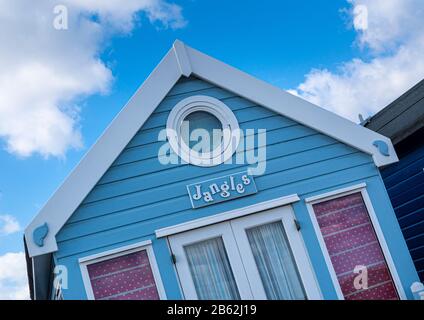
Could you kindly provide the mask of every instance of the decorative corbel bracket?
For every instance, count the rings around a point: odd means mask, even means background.
[[[47,223],[44,223],[44,224],[34,229],[33,234],[33,240],[36,245],[40,247],[43,247],[44,245],[44,240],[46,237],[49,231],[49,228]]]
[[[388,157],[390,156],[388,144],[384,141],[380,140],[377,140],[373,142],[373,144],[379,151],[382,155]]]

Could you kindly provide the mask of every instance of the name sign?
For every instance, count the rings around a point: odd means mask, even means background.
[[[233,174],[189,185],[187,187],[191,202],[193,208],[198,208],[233,199],[257,193],[257,189],[252,175],[248,171]]]

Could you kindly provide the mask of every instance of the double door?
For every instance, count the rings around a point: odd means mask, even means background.
[[[175,235],[169,238],[171,249],[176,259],[176,267],[181,286],[186,299],[210,299],[215,300],[262,299],[285,300],[320,299],[321,297],[303,242],[294,222],[294,217],[291,207],[287,206],[273,209],[201,228]]]

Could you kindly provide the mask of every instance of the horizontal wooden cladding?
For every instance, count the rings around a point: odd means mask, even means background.
[[[83,236],[88,233],[99,232],[111,228],[116,228],[120,226],[132,224],[147,219],[153,219],[157,217],[169,215],[181,211],[187,211],[192,212],[191,206],[185,188],[185,184],[182,183],[175,186],[164,187],[154,192],[149,192],[145,195],[133,198],[132,201],[116,199],[114,202],[102,207],[103,204],[87,207],[81,213],[81,217],[77,220],[70,221],[63,229],[58,237],[58,241],[68,240],[75,237]],[[328,163],[319,162],[303,167],[299,167],[285,171],[279,171],[255,178],[258,189],[263,194],[265,190],[281,188],[285,186],[293,187],[297,182],[304,181],[347,169],[351,166],[362,166],[370,164],[369,160],[365,159],[358,154],[354,154],[343,157],[336,165],[335,161]],[[196,210],[196,215],[209,209],[209,207],[202,209]],[[307,188],[302,188],[302,192],[309,192]],[[323,181],[323,183],[330,183],[330,181]],[[169,195],[172,192],[173,197]]]
[[[57,255],[59,259],[142,238],[154,237],[154,230],[199,218],[273,199],[289,194],[310,194],[331,188],[378,177],[378,172],[370,156],[362,153],[333,139],[228,92],[197,79],[185,79],[173,88],[155,111],[152,116],[138,132],[73,215],[57,236],[59,248]],[[266,173],[254,179],[260,192],[252,196],[237,199],[196,210],[192,210],[185,185],[241,171],[247,168],[247,164],[227,164],[208,168],[192,166],[187,164],[163,165],[159,163],[157,156],[159,148],[163,145],[163,141],[158,142],[158,134],[165,126],[169,110],[182,99],[193,94],[204,94],[220,99],[232,109],[240,123],[241,129],[267,129]],[[255,155],[258,151],[256,138]]]
[[[401,160],[397,163],[382,171],[382,176],[385,182],[387,189],[390,190],[394,188],[405,180],[410,178],[418,174],[423,174],[424,162],[424,147],[421,148],[410,154]]]
[[[176,177],[173,175],[165,175],[160,186],[133,193],[96,202],[82,206],[79,211],[78,218],[71,218],[70,222],[81,220],[98,216],[100,213],[107,214],[128,209],[139,206],[181,196],[187,196],[186,185],[194,179],[206,180],[220,176],[224,173],[219,171],[201,176],[197,178],[194,176],[184,176],[184,172],[179,171],[183,174]],[[370,160],[360,154],[352,153],[350,149],[344,150],[340,150],[339,145],[331,145],[323,148],[324,150],[313,149],[301,154],[295,154],[282,159],[278,158],[271,160],[268,159],[266,166],[266,174],[259,176],[255,179],[259,184],[262,179],[267,176],[292,170],[304,166],[304,172],[300,172],[298,176],[292,176],[291,180],[275,181],[281,184],[305,177],[305,173],[313,174],[311,171],[319,169],[324,165],[322,162],[334,160],[334,152],[339,151],[338,159],[344,156],[346,161],[351,161],[355,164],[369,161]],[[229,165],[226,171],[228,173],[241,171],[247,165],[239,165],[234,168]],[[329,167],[333,163],[328,163]],[[336,164],[334,168],[338,168]]]
[[[132,176],[128,178],[120,179],[104,184],[99,184],[85,200],[84,205],[93,202],[109,198],[157,187],[162,185],[190,179],[199,178],[209,175],[238,168],[242,168],[244,164],[228,164],[223,168],[214,167],[204,168],[194,166],[190,166],[189,172],[187,172],[188,165],[159,165],[156,160],[151,161],[155,166],[156,170],[146,170],[140,174]],[[289,155],[296,154],[309,150],[313,144],[312,148],[316,148],[334,144],[331,139],[326,139],[316,134],[312,134],[288,141],[277,142],[270,144],[266,147],[266,159],[270,160]],[[254,152],[258,152],[257,148]]]
[[[239,123],[240,128],[244,130],[254,128],[260,128],[259,126],[266,118],[268,127],[266,128],[269,130],[285,127],[297,124],[293,121],[283,117],[276,115],[270,116],[266,116],[258,119],[249,120]],[[157,143],[160,131],[166,128],[165,122],[162,126],[155,128],[143,130],[136,134],[129,144],[126,147],[125,151],[131,150],[132,148],[145,146],[151,144]]]
[[[221,89],[216,87],[212,84],[199,79],[194,77],[184,79],[186,80],[185,82],[183,77],[169,92],[167,96],[168,99],[173,96],[177,95],[186,94],[194,94],[195,90],[196,91],[212,88],[219,89]],[[158,108],[155,111],[161,110]]]
[[[147,166],[144,161],[145,168],[142,164],[131,166],[132,168],[126,168],[124,173],[117,171],[110,183],[104,184],[99,184],[86,199],[85,204],[90,202],[97,201],[113,196],[139,191],[158,186],[164,183],[171,183],[189,178],[197,178],[211,173],[243,166],[235,164],[230,165],[226,164],[223,169],[216,167],[205,168],[190,166],[190,171],[186,172],[186,165],[169,165],[165,166],[158,163],[157,160],[151,160],[151,166]],[[273,139],[268,139],[268,144],[266,152],[266,156],[268,160],[299,153],[307,150],[326,146],[335,143],[333,140],[321,135],[313,134],[299,136],[289,141],[273,141]],[[133,168],[135,168],[132,175],[130,175]]]
[[[251,121],[254,119],[270,117],[270,116],[275,115],[273,112],[259,106],[254,106],[245,108],[234,111],[234,113],[240,123]],[[144,129],[161,128],[165,128],[164,124],[166,123],[168,116],[168,112],[164,113],[158,114],[153,114],[146,122],[143,127]]]
[[[135,161],[120,165],[121,166],[112,166],[103,176],[99,181],[99,185],[145,174],[169,169],[169,168],[181,166],[180,164],[174,164],[164,165],[159,162],[157,156],[155,157],[153,152],[150,157],[142,161]],[[314,134],[313,130],[300,126],[294,126],[287,129],[283,128],[267,132],[267,143],[271,144],[298,139],[302,137]],[[156,152],[156,156],[159,150],[159,144]]]
[[[410,226],[418,222],[414,217],[414,215],[421,216],[424,205],[424,147],[422,147],[401,160],[400,162],[382,171],[382,176],[400,224],[402,228]],[[424,229],[422,231],[424,234]]]
[[[154,237],[154,231],[150,232],[147,230],[155,230],[188,221],[193,213],[192,209],[187,207],[186,202],[188,199],[178,198],[147,206],[141,211],[138,207],[130,212],[139,217],[139,222],[126,225],[119,227],[113,227],[109,229],[93,233],[90,230],[85,234],[72,239],[70,229],[63,239],[61,234],[67,229],[62,230],[58,238],[59,250],[57,254],[58,259],[74,255],[78,255],[101,247],[107,247],[121,242],[125,242],[148,237]],[[342,187],[356,181],[366,181],[377,177],[374,163],[364,164],[339,170],[326,174],[286,185],[279,188],[273,188],[261,191],[261,201],[271,200],[283,194],[291,194],[300,188],[307,194],[312,194],[333,188]],[[196,211],[196,218],[200,218],[226,211],[226,207],[225,202],[202,209],[202,211]],[[255,197],[245,197],[232,201],[234,206],[242,207],[254,204],[258,201]],[[187,209],[177,212],[168,212],[174,211],[173,206],[179,206]],[[157,211],[163,208],[165,208],[162,217],[156,217]],[[83,221],[76,224],[82,226],[86,223]]]
[[[237,96],[232,93],[222,89],[218,88],[213,88],[211,89],[207,89],[195,92],[188,93],[175,96],[169,98],[165,98],[161,104],[152,114],[155,115],[168,114],[174,106],[182,100],[193,95],[193,94],[198,95],[212,96],[222,101],[230,107],[234,111],[251,107],[259,106],[257,104],[251,101],[246,100]],[[147,128],[143,127],[140,129],[143,130]]]
[[[127,147],[115,161],[111,167],[114,167],[128,163],[139,161],[152,158],[157,158],[159,149],[166,141],[158,141],[159,132],[163,129],[157,130],[157,134],[156,141],[145,145]],[[267,129],[267,139],[270,134],[271,138],[284,132],[280,131],[293,126],[299,126],[304,132],[306,128],[299,125],[291,121],[282,121],[280,116],[274,116],[270,117],[266,117],[240,123],[240,129],[246,134],[248,129],[256,128]],[[261,128],[260,125],[267,125],[267,128]],[[297,133],[295,132],[289,132],[292,135]],[[255,130],[254,134],[257,134],[258,130]],[[286,139],[291,139],[289,135]],[[248,136],[252,135],[250,132]],[[313,131],[309,129],[310,132]]]
[[[397,163],[382,171],[382,176],[385,184],[405,239],[418,272],[422,280],[424,280],[424,218],[424,147],[421,147],[403,158]]]

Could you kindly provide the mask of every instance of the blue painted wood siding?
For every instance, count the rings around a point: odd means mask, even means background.
[[[424,281],[424,145],[405,156],[397,163],[382,171],[382,175],[389,195],[400,225],[421,280]]]
[[[391,234],[389,244],[397,258],[396,264],[402,273],[402,280],[406,287],[417,277],[379,173],[370,156],[306,127],[222,89],[198,79],[181,80],[170,92],[85,199],[57,236],[59,250],[55,254],[58,263],[68,266],[70,288],[64,291],[65,299],[86,299],[78,262],[78,258],[148,239],[152,240],[155,254],[168,298],[180,299],[181,295],[175,271],[171,261],[166,239],[156,239],[154,233],[156,229],[250,205],[259,202],[296,193],[302,198],[366,181],[376,211],[383,214],[381,224],[384,230],[390,229]],[[242,129],[267,129],[267,165],[265,174],[255,179],[259,192],[254,195],[194,210],[191,206],[185,185],[245,170],[247,165],[227,164],[208,168],[189,165],[161,165],[156,157],[163,142],[158,142],[158,133],[164,128],[170,109],[181,100],[194,94],[211,96],[221,100],[233,110]],[[305,242],[324,297],[328,299],[337,299],[336,293],[323,257],[304,202],[300,201],[294,205],[296,217],[302,226],[301,232]]]

